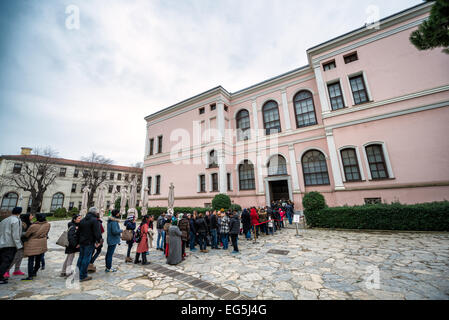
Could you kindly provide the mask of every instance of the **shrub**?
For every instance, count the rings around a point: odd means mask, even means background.
[[[231,200],[229,196],[225,194],[217,194],[212,201],[212,206],[214,210],[219,210],[223,209],[227,210],[231,209]]]
[[[79,211],[77,207],[73,207],[69,212],[69,216],[73,216],[74,215],[79,214]]]
[[[66,208],[59,208],[54,211],[54,217],[59,218],[66,218],[67,216],[67,212]]]
[[[318,211],[307,211],[306,217],[308,225],[312,227],[329,228],[356,229],[387,230],[420,231],[449,231],[449,201],[438,202],[409,205],[405,205],[397,203],[389,204],[381,204],[347,207],[326,208]]]
[[[305,194],[305,195],[303,199],[303,206],[305,211],[314,212],[321,210],[327,207],[326,202],[324,197],[321,193],[317,192],[312,192]]]

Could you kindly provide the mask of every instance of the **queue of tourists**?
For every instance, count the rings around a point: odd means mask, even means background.
[[[91,274],[96,272],[95,262],[101,253],[104,245],[103,234],[107,231],[106,242],[105,273],[118,272],[113,266],[113,258],[115,250],[122,241],[126,242],[127,250],[125,262],[145,265],[150,264],[147,257],[155,239],[154,226],[157,232],[156,247],[164,256],[167,264],[176,265],[185,260],[187,247],[192,253],[198,251],[197,245],[201,253],[208,253],[208,246],[212,250],[228,250],[231,243],[233,250],[230,254],[239,254],[238,239],[240,234],[248,240],[272,234],[284,227],[284,218],[288,218],[291,225],[295,205],[289,201],[272,202],[271,206],[246,208],[241,212],[223,210],[187,213],[161,214],[155,221],[153,216],[145,215],[139,224],[133,215],[128,216],[121,229],[120,211],[113,210],[104,227],[97,208],[90,208],[84,219],[79,215],[73,216],[57,243],[65,248],[66,257],[59,277],[67,278],[73,275],[72,267],[76,254],[78,254],[76,265],[79,271],[79,282],[92,280]],[[45,255],[50,227],[44,214],[36,214],[36,222],[32,223],[34,216],[28,213],[22,215],[22,209],[18,207],[12,211],[12,215],[0,222],[0,284],[7,284],[10,277],[10,270],[14,268],[13,276],[26,276],[22,281],[31,281],[36,277],[39,270],[45,268]],[[28,258],[27,275],[19,269],[24,257]],[[134,245],[137,246],[134,259],[130,256]]]

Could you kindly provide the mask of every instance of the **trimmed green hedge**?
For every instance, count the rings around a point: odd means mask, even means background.
[[[305,215],[307,223],[310,227],[327,228],[352,229],[388,230],[423,231],[449,231],[449,201],[409,205],[405,205],[397,203],[389,204],[382,204],[348,207],[350,206],[330,208],[327,208],[316,211],[305,210]]]

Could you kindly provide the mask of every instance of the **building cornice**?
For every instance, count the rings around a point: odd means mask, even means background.
[[[369,25],[367,25],[322,43],[307,50],[307,53],[309,57],[309,63],[312,63],[311,57],[330,50],[334,48],[339,47],[345,44],[370,35],[379,32],[379,30]],[[380,29],[385,29],[429,12],[434,3],[432,2],[428,2],[409,8],[380,20],[379,25]]]

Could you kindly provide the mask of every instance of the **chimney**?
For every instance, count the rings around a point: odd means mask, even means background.
[[[33,148],[22,147],[21,150],[21,155],[31,155],[32,149]]]

